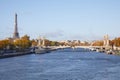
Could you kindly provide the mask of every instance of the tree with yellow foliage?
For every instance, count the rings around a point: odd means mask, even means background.
[[[103,46],[103,41],[95,41],[93,44],[93,46]]]
[[[112,41],[114,44],[114,46],[119,47],[120,47],[120,37],[119,37],[117,38],[116,38],[113,40]]]
[[[30,47],[31,46],[31,42],[29,38],[29,36],[25,35],[22,37],[20,38],[22,39],[16,39],[14,42],[14,44],[16,47],[17,48],[25,49]]]
[[[38,45],[38,42],[33,39],[32,41],[31,39],[31,46],[34,47]]]
[[[0,43],[0,49],[4,49],[8,47],[6,46],[10,46],[11,44],[9,40],[5,39],[6,40],[1,40]]]

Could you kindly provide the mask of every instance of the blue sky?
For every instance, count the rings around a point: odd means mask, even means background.
[[[12,37],[14,28],[14,16],[16,12],[18,15],[18,25],[20,36],[22,36],[26,34],[30,36],[30,37],[35,39],[36,38],[39,36],[44,36],[49,39],[52,40],[69,40],[67,39],[73,40],[77,39],[82,40],[95,40],[102,39],[105,34],[107,34],[109,35],[111,39],[116,37],[120,37],[120,0],[0,0],[0,39],[3,39],[7,37]]]

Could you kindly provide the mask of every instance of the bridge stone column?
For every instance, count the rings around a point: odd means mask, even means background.
[[[107,47],[109,46],[109,37],[110,36],[106,35],[104,37],[104,46]]]
[[[43,37],[42,42],[42,46],[45,46],[45,37]]]
[[[42,46],[41,45],[42,40],[40,36],[39,35],[38,42],[38,46]]]

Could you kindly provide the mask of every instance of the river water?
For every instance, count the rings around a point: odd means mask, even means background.
[[[64,49],[45,54],[33,54],[21,56],[14,57],[8,58],[0,59],[0,80],[120,80],[120,56],[112,55],[108,55],[104,53],[92,52],[84,49],[80,49],[80,48],[78,49]]]

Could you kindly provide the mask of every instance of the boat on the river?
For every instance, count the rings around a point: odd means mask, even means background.
[[[111,50],[107,50],[106,53],[109,54],[115,54],[115,52],[114,51],[110,49]]]
[[[40,47],[36,47],[35,49],[35,53],[39,54],[46,53],[47,53],[47,52],[46,48]]]

